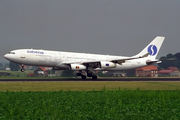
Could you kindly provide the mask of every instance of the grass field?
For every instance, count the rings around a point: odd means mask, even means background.
[[[7,120],[5,119],[12,120],[19,120],[23,119],[34,120],[67,120],[73,119],[84,120],[136,120],[180,120],[180,102],[179,104],[180,98],[180,90],[168,91],[161,91],[145,90],[147,91],[139,90],[120,90],[108,91],[104,89],[100,91],[74,91],[40,92],[0,92],[0,119]]]
[[[2,76],[0,77],[5,78],[15,78],[18,77],[16,78],[21,77],[26,77],[28,73],[32,73],[35,71],[29,70],[24,71],[26,72],[16,71],[10,71],[4,70],[0,70],[0,72],[6,72],[12,74],[9,76],[4,76],[6,77]]]
[[[130,90],[134,90],[138,89],[143,90],[180,90],[180,82],[127,82],[109,81],[86,81],[75,81],[61,82],[57,82],[51,81],[53,82],[0,82],[0,90],[1,92],[10,91],[61,91],[59,90],[68,91],[101,91],[102,89],[111,90],[125,89]]]
[[[122,82],[114,81],[110,82],[104,81],[77,81],[59,82],[49,81],[47,82],[0,82],[0,119],[10,119],[49,120],[74,119],[85,119],[89,120],[96,119],[101,119],[105,120],[109,119],[116,120],[142,120],[146,119],[153,120],[169,120],[180,120],[180,82]]]
[[[13,81],[15,82],[0,82],[0,119],[6,120],[7,119],[11,120],[11,119],[48,120],[75,119],[85,119],[90,120],[95,119],[108,120],[106,119],[119,120],[145,120],[143,119],[152,120],[180,120],[180,82],[140,82],[130,81],[126,82],[116,81],[62,81],[57,82],[53,81],[35,82],[19,82]],[[27,79],[26,73],[12,72],[13,76],[7,77],[0,77],[3,79]],[[41,77],[43,78],[38,77],[38,79],[50,79],[49,77],[47,78]],[[37,79],[36,77],[34,78],[28,78],[31,79]]]

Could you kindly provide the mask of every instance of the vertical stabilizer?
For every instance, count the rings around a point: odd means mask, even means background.
[[[146,54],[147,53],[149,53],[148,58],[152,59],[156,59],[156,55],[157,56],[160,49],[165,38],[166,37],[158,36],[153,40],[153,41],[142,50],[139,54],[135,55],[135,56],[139,57],[137,56],[142,56]]]

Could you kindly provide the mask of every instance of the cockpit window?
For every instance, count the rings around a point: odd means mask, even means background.
[[[15,52],[9,52],[9,54],[15,54]]]

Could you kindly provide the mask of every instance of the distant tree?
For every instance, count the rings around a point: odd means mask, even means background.
[[[12,72],[13,71],[18,71],[20,68],[19,64],[12,62],[11,63],[10,61],[9,66]]]
[[[1,62],[0,65],[0,70],[5,70],[5,68]]]
[[[174,55],[170,53],[166,55],[167,60],[169,58],[173,58],[174,56]]]
[[[175,55],[174,53],[174,56],[176,59],[175,63],[176,61],[176,68],[177,66],[180,70],[180,53],[176,53]]]
[[[167,69],[167,68],[172,66],[177,67],[180,69],[180,53],[177,53],[173,55],[173,54],[170,53],[165,56],[163,56],[159,59],[163,61],[157,65],[159,65],[159,69]],[[175,58],[175,60],[167,60],[171,58]]]
[[[33,67],[29,70],[35,70],[39,67],[37,66],[31,66]]]
[[[5,63],[4,67],[5,65],[5,67],[9,67],[9,63]]]
[[[55,74],[55,70],[53,69],[49,70],[47,70],[48,74]]]
[[[99,77],[110,77],[113,76],[109,74],[105,74],[101,71],[99,71],[96,75]]]
[[[51,74],[55,74],[55,70],[53,69],[51,69]]]
[[[61,77],[74,77],[75,76],[73,71],[71,70],[64,70],[62,73]]]
[[[3,67],[3,65],[4,64],[0,63],[0,67]]]
[[[180,60],[180,53],[177,53],[173,55],[175,56],[177,60]]]

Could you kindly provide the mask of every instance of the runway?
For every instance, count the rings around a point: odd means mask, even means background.
[[[47,82],[54,81],[78,81],[76,82],[81,81],[128,81],[126,82],[131,81],[180,81],[180,77],[174,77],[172,78],[168,77],[164,78],[166,77],[161,78],[163,77],[160,77],[156,78],[99,78],[96,80],[89,79],[83,80],[79,78],[67,78],[61,79],[63,78],[57,79],[58,78],[54,79],[53,78],[51,79],[47,78],[43,79],[33,79],[35,78],[31,79],[30,78],[24,79],[0,79],[0,82],[15,82],[20,81],[18,82],[23,82],[27,81],[30,82],[43,81],[41,82],[45,81],[49,81]]]

